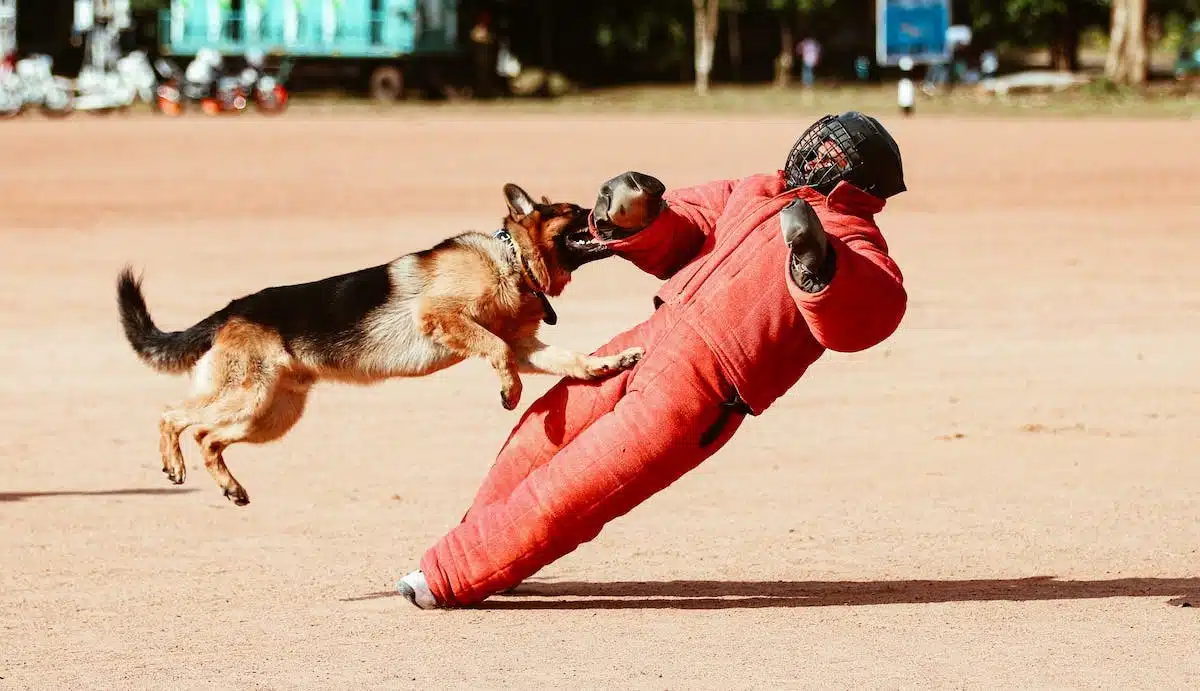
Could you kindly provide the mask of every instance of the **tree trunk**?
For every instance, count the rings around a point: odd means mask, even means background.
[[[1142,85],[1147,81],[1148,73],[1148,49],[1145,30],[1145,25],[1147,13],[1147,0],[1128,0],[1130,4],[1130,27],[1127,45],[1129,64],[1127,80],[1130,85]]]
[[[543,67],[548,73],[553,70],[553,47],[554,29],[552,15],[552,2],[549,0],[543,0],[540,2],[541,46],[541,56]]]
[[[1070,36],[1066,34],[1056,38],[1051,47],[1051,68],[1055,70],[1073,72],[1078,71],[1079,65],[1078,57],[1079,45],[1079,35]]]
[[[1113,0],[1109,51],[1106,58],[1105,75],[1114,83],[1128,85],[1140,85],[1146,82],[1148,74],[1148,51],[1145,28],[1147,9],[1146,0]]]
[[[1127,0],[1112,0],[1112,7],[1110,23],[1110,41],[1105,63],[1105,76],[1113,82],[1121,81],[1122,61],[1128,29],[1128,22],[1126,18],[1128,11]]]
[[[733,8],[728,15],[729,43],[729,49],[732,77],[735,82],[740,82],[741,78],[742,54],[742,46],[739,22],[740,8]]]
[[[1068,2],[1064,13],[1056,17],[1053,26],[1053,35],[1051,47],[1051,66],[1054,70],[1074,72],[1079,69],[1079,56],[1080,34],[1076,6],[1074,2]]]
[[[775,72],[775,85],[779,88],[785,88],[789,85],[793,68],[794,44],[791,17],[785,13],[780,19],[780,52],[776,59]]]
[[[694,56],[695,72],[695,87],[697,94],[705,96],[708,92],[719,19],[719,0],[693,0],[695,29],[695,52]]]

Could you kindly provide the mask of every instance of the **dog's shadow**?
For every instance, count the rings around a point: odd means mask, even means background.
[[[193,488],[140,488],[136,489],[96,490],[63,490],[19,492],[0,492],[0,503],[7,502],[16,502],[40,498],[71,497],[99,497],[122,496],[163,496],[180,495],[200,491]]]
[[[474,609],[515,610],[681,609],[692,610],[856,606],[993,601],[1013,602],[1131,597],[1174,597],[1169,603],[1181,606],[1200,606],[1200,578],[1131,578],[1108,580],[1058,580],[1050,576],[1010,579],[855,581],[732,581],[526,582],[513,591],[478,604]],[[344,601],[355,601],[395,596],[395,592],[381,592]]]

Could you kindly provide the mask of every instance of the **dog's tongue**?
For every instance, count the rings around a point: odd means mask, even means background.
[[[599,234],[596,225],[594,213],[594,209],[588,213],[588,225],[589,231],[593,238],[602,242],[606,242],[604,238]]]

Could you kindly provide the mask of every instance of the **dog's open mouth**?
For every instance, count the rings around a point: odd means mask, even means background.
[[[613,252],[607,245],[592,234],[588,225],[588,214],[584,213],[578,226],[565,231],[560,237],[564,263],[569,270],[574,270],[587,263],[612,256]]]

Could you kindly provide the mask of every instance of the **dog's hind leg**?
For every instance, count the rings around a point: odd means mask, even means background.
[[[181,434],[200,419],[202,410],[213,401],[216,395],[215,382],[211,379],[213,356],[210,350],[197,364],[193,373],[192,388],[192,396],[179,403],[165,408],[160,419],[160,452],[162,459],[163,471],[174,484],[183,484],[186,477],[186,466],[180,443]]]
[[[229,445],[245,439],[259,407],[263,404],[266,396],[260,384],[249,388],[240,387],[225,391],[202,410],[196,423],[195,440],[200,447],[206,468],[226,497],[240,505],[248,504],[249,498],[244,488],[229,471],[223,459],[223,451]]]
[[[630,348],[614,355],[604,356],[587,355],[564,348],[543,343],[535,337],[530,337],[521,341],[516,347],[519,366],[523,372],[542,373],[579,379],[593,379],[630,368],[640,361],[645,352],[640,348]]]
[[[163,413],[160,419],[160,453],[162,457],[163,471],[173,484],[183,484],[186,477],[186,467],[180,444],[180,437],[183,431],[195,422],[195,408],[202,408],[207,403],[206,399],[190,399],[175,406],[168,407]]]
[[[243,322],[232,322],[218,335],[208,369],[213,391],[207,404],[197,411],[192,423],[196,428],[195,438],[201,449],[206,468],[227,497],[240,506],[250,502],[246,490],[230,472],[223,458],[224,449],[237,442],[261,443],[277,439],[295,424],[303,411],[311,376],[293,373],[289,368],[292,362],[277,333],[257,325]]]
[[[501,398],[503,407],[511,411],[518,405],[523,388],[518,371],[517,356],[504,340],[460,312],[447,310],[428,312],[422,319],[422,328],[427,335],[457,354],[466,357],[481,357],[487,360],[498,374],[501,382]]]
[[[206,412],[206,419],[198,423],[195,438],[202,451],[206,468],[223,491],[225,496],[239,506],[249,504],[249,496],[243,485],[232,475],[223,457],[223,451],[233,444],[243,442],[258,444],[276,440],[288,432],[302,416],[307,400],[308,384],[285,379],[277,380],[270,386],[261,384],[232,393],[210,405]]]
[[[247,439],[261,407],[270,403],[265,400],[267,393],[256,386],[252,389],[231,392],[212,403],[204,412],[204,419],[196,424],[195,438],[200,447],[206,468],[226,497],[240,506],[249,503],[249,497],[245,489],[230,472],[223,458],[223,452],[228,446]]]
[[[241,507],[249,503],[249,496],[245,489],[230,472],[223,458],[223,452],[229,445],[243,440],[245,425],[230,424],[213,429],[203,428],[197,430],[195,437],[202,451],[206,468],[223,491],[224,496]]]

